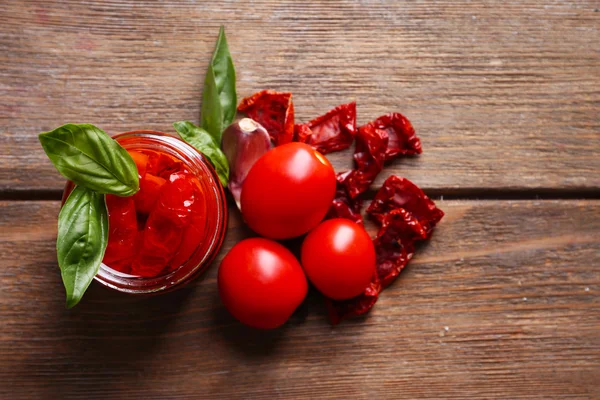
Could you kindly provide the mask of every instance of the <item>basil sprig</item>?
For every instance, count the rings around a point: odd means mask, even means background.
[[[221,26],[218,39],[215,48],[205,79],[202,100],[200,127],[209,132],[214,139],[216,143],[220,145],[222,132],[234,119],[236,112],[237,99],[236,92],[236,80],[235,71],[231,55],[229,51],[223,26]]]
[[[205,156],[206,156],[215,168],[220,181],[223,186],[227,186],[229,178],[229,164],[223,152],[212,136],[205,130],[187,121],[180,121],[173,124],[174,128],[182,139],[194,147]]]
[[[50,131],[39,135],[39,139],[47,155],[61,174],[78,185],[83,186],[100,193],[108,193],[123,196],[129,196],[135,194],[139,189],[138,171],[132,158],[127,151],[101,129],[89,124],[67,124]]]
[[[139,189],[138,171],[135,162],[126,150],[106,133],[93,125],[85,124],[67,124],[48,132],[40,134],[39,139],[47,155],[61,174],[77,184],[61,209],[58,220],[57,253],[58,262],[67,296],[67,307],[72,307],[77,304],[99,270],[108,242],[108,217],[104,194],[114,194],[122,196],[134,195]]]
[[[67,307],[71,308],[79,302],[88,287],[97,273],[105,252],[108,241],[108,215],[104,195],[82,186],[76,186],[71,193],[60,212],[58,220],[57,253],[58,261],[67,297]]]

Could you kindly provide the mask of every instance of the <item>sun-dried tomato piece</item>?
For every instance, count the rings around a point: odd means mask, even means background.
[[[337,174],[337,180],[336,193],[332,205],[327,214],[327,218],[346,218],[352,220],[357,223],[362,224],[363,222],[361,214],[362,201],[359,197],[352,199],[349,195],[345,185],[345,181],[352,171],[345,171],[347,172]]]
[[[331,110],[325,114],[310,121],[301,128],[296,127],[296,140],[310,145],[318,151],[325,154],[345,149],[349,147],[352,143],[356,134],[356,102],[341,105]]]
[[[399,113],[390,113],[380,117],[373,121],[367,124],[378,130],[386,131],[388,138],[388,145],[385,154],[385,160],[388,161],[400,155],[414,155],[423,153],[420,140],[416,135],[414,128],[408,119]]]
[[[360,128],[356,137],[356,147],[354,157],[356,165],[356,169],[352,170],[345,180],[344,184],[351,198],[355,198],[360,194],[366,191],[379,173],[383,168],[385,153],[388,143],[387,133],[382,130],[378,130],[369,125]]]
[[[326,303],[328,310],[328,314],[331,325],[336,325],[342,320],[349,317],[361,315],[367,313],[374,305],[377,301],[382,288],[377,275],[375,275],[370,285],[366,288],[364,293],[354,298],[348,300],[338,301],[339,300],[326,299]]]
[[[373,242],[376,250],[377,264],[376,268],[379,279],[383,288],[387,287],[399,274],[413,256],[415,249],[414,244],[416,240],[424,240],[427,236],[425,230],[419,222],[411,213],[404,209],[399,208],[391,211],[385,214],[382,220],[382,225],[376,237]]]
[[[398,113],[390,113],[360,127],[356,136],[356,147],[354,155],[356,167],[347,178],[344,183],[351,198],[355,198],[366,191],[384,167],[384,163],[391,160],[400,155],[414,155],[422,152],[420,141],[408,119]]]
[[[312,132],[308,125],[309,124],[298,124],[294,125],[294,141],[302,142],[306,142],[308,139],[312,134]]]
[[[443,211],[436,207],[435,203],[425,195],[423,191],[413,183],[407,179],[396,176],[390,176],[384,183],[367,209],[367,213],[382,224],[386,215],[395,209],[402,208],[409,212],[419,221],[426,233],[426,238],[429,238],[435,225],[439,222],[444,215]]]
[[[283,93],[270,90],[263,90],[249,97],[243,99],[238,107],[238,111],[245,113],[246,115],[260,124],[267,130],[271,138],[276,146],[290,142],[294,139],[294,110],[292,100],[292,94],[285,92]]]

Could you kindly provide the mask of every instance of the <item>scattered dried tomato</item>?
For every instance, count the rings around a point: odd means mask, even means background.
[[[290,142],[294,139],[294,111],[291,93],[280,93],[270,90],[263,90],[249,97],[243,99],[238,107],[238,111],[243,112],[249,117],[263,126],[268,132],[276,146]]]
[[[356,134],[356,102],[341,105],[318,117],[303,125],[296,125],[296,140],[310,145],[318,151],[324,154],[341,150],[348,148],[352,143]]]
[[[378,192],[367,210],[368,214],[381,223],[383,223],[385,216],[392,211],[399,208],[403,208],[410,213],[417,219],[422,226],[426,234],[426,238],[429,238],[434,227],[441,219],[444,215],[443,211],[436,207],[435,203],[427,197],[423,191],[413,183],[407,179],[396,176],[390,176],[384,183]]]
[[[338,301],[326,298],[326,303],[328,310],[329,319],[332,325],[336,325],[342,320],[349,317],[361,315],[367,313],[374,305],[377,301],[382,288],[377,276],[375,275],[370,285],[366,288],[364,293],[354,298],[348,300]]]
[[[378,118],[366,125],[381,131],[385,131],[388,137],[388,143],[385,155],[385,160],[388,161],[393,159],[399,155],[414,155],[423,153],[420,140],[416,135],[414,128],[408,119],[399,113],[389,113]]]
[[[294,127],[294,141],[297,141],[306,143],[307,139],[312,135],[312,132],[308,124],[296,124]]]
[[[383,289],[392,283],[413,256],[415,250],[414,241],[425,239],[426,235],[425,231],[418,221],[407,211],[401,208],[390,211],[383,219],[382,225],[376,237],[373,241],[377,258],[376,275],[371,284],[361,296],[345,301],[326,300],[330,322],[335,325],[345,318],[366,313],[372,308],[378,299],[378,295]]]
[[[356,165],[356,169],[352,170],[345,180],[344,184],[351,198],[355,198],[362,193],[366,191],[379,173],[383,168],[385,153],[388,143],[388,138],[385,131],[374,129],[371,125],[367,125],[360,128],[356,138],[356,147],[354,157]]]
[[[398,113],[391,113],[382,116],[375,120],[360,127],[356,136],[356,147],[354,155],[356,167],[349,175],[344,183],[351,198],[355,198],[362,193],[366,191],[384,167],[384,162],[389,161],[400,155],[413,155],[422,153],[420,140],[416,135],[411,123],[405,117]]]
[[[382,225],[376,237],[373,241],[377,257],[376,278],[366,290],[364,294],[353,299],[341,302],[327,299],[330,320],[333,325],[347,317],[366,313],[376,303],[378,293],[393,282],[412,257],[415,251],[415,241],[429,239],[436,224],[440,221],[444,214],[419,188],[407,179],[391,175],[384,183],[366,212]],[[355,170],[338,175],[338,190],[332,207],[328,215],[332,217],[342,217],[351,219],[361,224],[360,211],[360,196],[352,200],[347,194],[344,184]]]
[[[387,287],[399,274],[413,256],[415,250],[414,241],[427,238],[426,232],[417,219],[409,212],[404,209],[400,208],[391,211],[384,216],[381,227],[374,242],[377,259],[377,266],[376,268],[379,279],[383,288]]]
[[[336,193],[332,205],[327,214],[326,218],[346,218],[352,220],[357,223],[362,224],[363,222],[361,214],[362,203],[362,199],[358,198],[359,197],[352,199],[349,195],[345,185],[345,181],[352,172],[353,171],[345,171],[347,172],[337,174],[337,180]]]

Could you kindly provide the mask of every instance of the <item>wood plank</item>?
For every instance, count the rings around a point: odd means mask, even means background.
[[[57,202],[0,202],[0,241],[3,253],[0,268],[0,398],[20,399],[35,398],[181,399],[186,398],[420,398],[469,399],[514,398],[528,399],[600,397],[600,207],[598,200],[529,201],[439,201],[440,207],[448,213],[429,243],[422,247],[398,281],[385,291],[373,311],[366,318],[345,322],[334,328],[328,326],[318,294],[312,292],[306,306],[282,329],[271,332],[257,332],[238,325],[221,306],[216,289],[216,265],[205,278],[171,294],[148,298],[127,297],[93,284],[81,304],[71,311],[66,310],[54,249]],[[236,213],[232,213],[227,241],[221,255],[247,232]]]
[[[511,0],[501,2],[357,0],[299,2],[292,0],[208,2],[147,2],[116,0],[96,2],[3,0],[0,5],[0,190],[59,190],[63,183],[41,150],[35,135],[68,122],[91,122],[112,133],[138,129],[172,131],[171,122],[184,119],[198,121],[203,77],[220,23],[225,24],[238,73],[238,92],[242,97],[264,88],[293,91],[298,119],[303,122],[339,104],[356,99],[361,124],[389,111],[401,111],[411,119],[423,141],[425,152],[421,157],[395,162],[387,172],[400,173],[426,189],[443,190],[498,189],[545,189],[593,191],[600,187],[600,120],[597,115],[600,104],[600,16],[598,0],[565,1]],[[351,158],[346,152],[331,156],[337,168],[346,168]]]

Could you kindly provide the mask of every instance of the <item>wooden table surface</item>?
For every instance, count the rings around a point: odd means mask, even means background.
[[[39,1],[1,0],[0,15],[0,399],[370,398],[503,399],[600,398],[600,2],[596,0],[512,0],[498,1],[370,0],[312,1],[276,0],[211,2],[191,1]],[[184,119],[198,121],[203,77],[220,24],[225,24],[238,76],[239,97],[267,88],[293,92],[298,120],[305,121],[351,99],[358,102],[358,123],[364,123],[388,111],[400,111],[410,118],[423,142],[423,156],[393,162],[377,180],[376,187],[390,174],[404,175],[422,187],[448,215],[368,316],[330,327],[319,296],[312,292],[303,308],[281,329],[264,333],[247,329],[232,319],[220,303],[216,288],[216,266],[228,249],[248,233],[233,207],[226,243],[206,277],[172,293],[147,299],[116,294],[93,283],[79,306],[67,311],[55,254],[56,220],[63,181],[43,153],[36,135],[67,122],[90,122],[112,133],[138,129],[172,131],[171,122]],[[329,155],[338,171],[350,166],[350,152]]]

